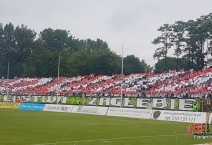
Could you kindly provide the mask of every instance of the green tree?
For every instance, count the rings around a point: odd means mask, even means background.
[[[144,67],[140,61],[139,58],[138,58],[133,55],[129,55],[125,57],[123,61],[124,68],[123,72],[125,73],[123,74],[129,75],[127,74],[137,73],[144,72],[144,70],[145,72]]]
[[[7,65],[9,61],[10,67],[10,77],[12,78],[15,76],[22,76],[23,72],[23,67],[22,69],[23,64],[28,57],[29,57],[31,53],[32,47],[33,42],[36,36],[36,33],[32,30],[23,25],[19,26],[18,25],[15,29],[12,23],[10,23],[5,25],[2,33],[3,33],[3,35],[2,39],[3,43],[1,45],[1,62],[3,65],[4,70],[7,71]],[[2,32],[2,28],[1,26],[1,30]],[[5,71],[4,74],[6,74]]]
[[[170,49],[173,45],[172,40],[173,34],[171,25],[167,24],[165,24],[159,28],[159,29],[157,30],[161,32],[161,36],[159,36],[155,39],[154,39],[152,43],[156,45],[159,44],[161,44],[161,46],[157,48],[153,56],[153,58],[157,58],[159,60],[160,58],[164,58],[165,60],[165,64],[164,62],[165,68],[165,70],[167,70],[166,67],[166,59],[168,51],[168,49]]]
[[[5,67],[3,64],[4,60],[3,56],[4,58],[4,48],[5,50],[4,45],[4,40],[5,42],[4,35],[4,30],[3,25],[4,24],[0,23],[0,53],[1,51],[0,56],[0,71],[1,69],[0,73],[0,77],[4,77],[7,75],[5,73],[7,72],[3,71],[7,69],[3,67]]]
[[[109,49],[107,42],[100,39],[93,40],[89,39],[83,40],[77,39],[73,36],[69,34],[69,31],[60,29],[54,30],[50,28],[46,29],[42,31],[36,40],[36,32],[24,25],[18,26],[16,27],[11,23],[4,25],[0,23],[0,67],[1,71],[0,74],[6,78],[7,72],[7,67],[8,61],[10,64],[10,78],[15,76],[22,77],[56,77],[58,73],[58,59],[60,55],[60,76],[66,76],[70,77],[72,76],[93,74],[97,75],[102,74],[108,75],[117,74],[121,74],[121,57],[114,52]],[[124,73],[128,74],[132,73],[145,72],[143,71],[149,72],[152,68],[146,64],[144,60],[140,61],[138,58],[133,55],[130,55],[124,58]]]
[[[208,40],[211,40],[212,30],[212,14],[208,14],[210,15],[202,16],[195,21],[193,20],[188,21],[186,24],[186,41],[187,47],[183,51],[187,53],[183,56],[189,59],[192,62],[198,65],[198,70],[199,70],[203,69],[206,65],[207,62],[206,62],[205,58],[208,53],[207,49],[205,46]],[[193,68],[192,64],[191,63],[191,68]]]
[[[43,52],[42,51],[48,50],[46,47],[46,42],[39,38],[37,39],[34,41],[33,41],[31,54],[35,54],[35,53],[39,54]]]
[[[173,25],[172,26],[173,35],[172,40],[173,44],[175,47],[174,52],[174,56],[175,54],[177,58],[176,63],[177,63],[176,67],[176,70],[179,70],[179,58],[183,51],[184,44],[182,43],[184,43],[184,39],[183,35],[185,31],[185,26],[184,22],[180,21],[178,21]]]
[[[166,69],[171,70],[176,70],[177,63],[176,62],[177,58],[173,57],[167,57],[166,67],[164,66],[165,60],[165,59],[158,60],[158,61],[155,65],[154,73],[161,73],[165,71]],[[192,63],[190,62],[186,59],[184,58],[178,58],[178,65],[179,69],[185,68],[183,69],[188,70],[189,68],[189,63]],[[194,63],[193,66],[194,64],[194,68],[197,67]]]
[[[82,40],[80,41],[83,42],[83,48],[85,49],[94,50],[105,49],[109,49],[108,46],[107,42],[105,42],[102,40],[98,38],[97,39],[96,41],[90,39]]]
[[[90,54],[92,54],[92,58],[90,60],[91,71],[92,73],[97,75],[102,74],[109,75],[116,74],[120,74],[121,72],[121,58],[118,56],[113,52],[108,49],[102,49],[94,51]]]
[[[50,28],[46,29],[45,29],[40,33],[41,39],[45,41],[46,43],[46,45],[47,49],[53,52],[56,51],[60,51],[66,49],[70,49],[70,47],[66,45],[69,44],[68,41],[68,40],[72,40],[73,39],[68,39],[69,31],[63,30],[58,29],[54,30]]]
[[[207,46],[207,63],[206,67],[211,67],[212,65],[212,58],[209,58],[208,55],[212,56],[212,41],[208,41]]]
[[[26,76],[35,77],[33,76],[40,77],[57,77],[58,71],[58,62],[59,54],[56,52],[52,52],[48,50],[44,50],[46,51],[42,51],[42,53],[37,54],[33,54],[29,57],[24,65],[25,76]]]
[[[144,59],[142,59],[141,64],[144,68],[144,72],[146,73],[151,72],[153,71],[153,67],[152,67],[146,63]]]
[[[115,73],[120,73],[121,69],[121,59],[114,53],[108,49],[104,49],[96,50],[92,51],[88,49],[84,49],[73,53],[68,59],[67,65],[68,65],[67,71],[70,73],[69,76],[84,75],[94,74],[97,75],[102,74],[111,75]]]
[[[85,49],[81,49],[83,50],[77,51],[72,53],[68,59],[67,57],[67,70],[65,74],[68,76],[69,76],[86,75],[91,73],[89,69],[88,70],[89,66],[89,62],[91,57],[91,51]]]

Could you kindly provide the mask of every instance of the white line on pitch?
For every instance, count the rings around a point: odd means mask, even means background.
[[[138,138],[153,137],[161,137],[165,136],[164,137],[170,136],[174,136],[178,135],[176,136],[180,135],[178,136],[187,135],[189,134],[175,134],[171,135],[161,135],[149,136],[145,136],[131,137],[127,137],[117,138],[103,139],[88,140],[75,141],[63,142],[56,142],[62,144],[68,143],[81,142],[86,142],[101,141],[113,140],[126,139]],[[56,144],[54,143],[45,143],[41,144],[32,144],[35,145],[47,145]]]

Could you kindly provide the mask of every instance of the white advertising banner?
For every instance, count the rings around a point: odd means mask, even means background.
[[[172,121],[182,122],[197,123],[204,123],[206,119],[206,113],[204,112],[194,112],[180,111],[176,111],[160,110],[154,110],[151,116],[151,119],[159,120]]]
[[[113,116],[126,117],[137,118],[150,119],[152,112],[152,110],[148,109],[142,109],[126,108],[121,108],[113,107],[109,107],[107,114],[107,116]]]
[[[58,112],[65,112],[70,113],[73,107],[73,105],[63,105],[49,104],[45,104],[43,111],[47,111]]]
[[[79,105],[78,107],[78,105],[74,105],[74,106],[71,113],[77,113],[86,114],[101,115],[106,115],[106,113],[108,109],[108,107],[104,107],[90,106],[83,106]]]

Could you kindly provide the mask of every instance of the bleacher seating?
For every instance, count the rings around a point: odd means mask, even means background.
[[[183,69],[178,71],[172,70],[160,74],[148,73],[142,73],[127,75],[123,76],[121,80],[121,74],[115,74],[111,76],[101,75],[96,76],[92,75],[84,76],[78,76],[70,78],[65,77],[53,78],[17,78],[8,80],[0,81],[0,94],[3,95],[7,94],[14,95],[56,95],[57,93],[60,95],[75,95],[98,96],[120,96],[121,90],[121,83],[122,81],[122,91],[124,96],[149,97],[204,97],[211,97],[212,89],[212,68],[211,68],[200,71],[196,71],[192,70],[186,71]]]

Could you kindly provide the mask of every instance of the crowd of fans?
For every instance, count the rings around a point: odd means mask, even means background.
[[[118,74],[115,74],[111,76],[101,75],[96,76],[92,75],[84,76],[80,76],[69,78],[65,77],[53,78],[18,78],[2,81],[0,81],[0,94],[3,95],[9,94],[12,95],[61,95],[69,96],[73,95],[96,96],[120,96],[122,91],[123,96],[133,97],[131,96],[142,97],[206,97],[211,97],[212,89],[212,68],[211,68],[198,71],[191,70],[187,71],[183,69],[178,71],[172,70],[159,74],[154,74],[153,72],[147,73],[141,73],[122,76]]]

